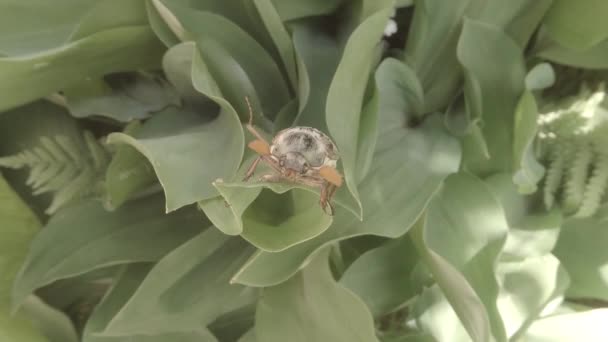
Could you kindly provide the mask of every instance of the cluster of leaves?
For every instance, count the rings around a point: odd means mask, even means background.
[[[4,166],[0,182],[0,337],[18,342],[295,341],[608,341],[603,323],[608,317],[608,285],[604,193],[608,179],[608,152],[603,141],[604,89],[589,93],[555,88],[563,84],[581,83],[608,66],[607,2],[599,0],[310,0],[54,0],[0,0],[0,166]],[[240,181],[255,155],[246,149],[247,97],[253,105],[255,125],[269,137],[281,129],[295,125],[316,127],[330,135],[340,150],[340,169],[346,181],[335,196],[336,214],[328,217],[318,205],[318,190],[295,184]],[[567,68],[583,72],[568,78]]]

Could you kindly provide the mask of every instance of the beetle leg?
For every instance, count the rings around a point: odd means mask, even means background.
[[[270,146],[270,145],[262,135],[257,131],[253,125],[253,111],[248,97],[244,97],[247,103],[249,111],[249,121],[246,126],[247,130],[252,134],[259,140],[263,142],[267,145]]]
[[[247,170],[243,179],[243,181],[245,181],[249,180],[254,173],[257,166],[262,158],[261,156],[260,156],[255,159]]]
[[[321,191],[319,203],[324,212],[329,215],[332,216],[334,215],[334,209],[332,204],[331,203],[331,195],[335,192],[331,189],[335,186],[325,181],[321,187]]]

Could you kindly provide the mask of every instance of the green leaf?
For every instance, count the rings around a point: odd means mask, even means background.
[[[436,284],[428,288],[426,288],[417,298],[412,308],[412,316],[414,316],[418,327],[426,333],[431,335],[431,341],[450,341],[454,342],[485,341],[492,341],[490,340],[477,340],[473,337],[469,336],[455,312],[454,308],[446,298],[446,296]],[[470,316],[471,320],[480,319],[474,313]],[[480,330],[478,334],[483,333]],[[457,276],[455,279],[460,280]],[[475,297],[471,298],[476,301]]]
[[[283,194],[276,194],[270,191],[263,191],[243,214],[244,228],[241,236],[255,246],[264,251],[273,252],[278,252],[316,237],[328,229],[332,221],[332,217],[324,213],[318,203],[319,199],[317,194],[309,191],[301,190],[294,190]]]
[[[474,110],[470,117],[481,118],[482,130],[486,142],[489,154],[489,159],[471,149],[470,145],[465,143],[464,150],[466,169],[479,173],[486,174],[501,171],[510,171],[512,167],[514,123],[513,116],[524,89],[525,68],[521,49],[516,42],[497,27],[466,19],[458,45],[458,58],[465,69],[466,80],[469,85],[465,90],[468,110]]]
[[[545,17],[543,22],[548,34],[556,41],[565,47],[576,50],[585,50],[597,44],[608,37],[608,25],[604,19],[604,14],[608,12],[608,3],[601,0],[585,0],[574,2],[566,0],[554,0],[553,4]]]
[[[440,192],[435,196],[429,205],[426,218],[418,225],[413,238],[418,249],[434,277],[469,334],[474,341],[488,341],[492,335],[497,341],[506,341],[506,334],[496,304],[499,289],[499,285],[494,275],[496,262],[505,242],[508,228],[504,212],[500,204],[486,186],[477,177],[464,173],[459,173],[448,178]]]
[[[581,298],[596,298],[604,300],[608,300],[608,260],[608,252],[605,247],[608,242],[608,231],[604,222],[592,218],[587,219],[571,219],[564,222],[554,253],[561,261],[571,278],[571,284],[567,291],[568,297]]]
[[[110,163],[107,168],[105,178],[105,197],[104,204],[107,208],[114,209],[118,208],[139,191],[143,190],[155,183],[157,179],[152,166],[145,156],[129,145],[123,145],[118,147]],[[133,134],[138,131],[141,126],[140,121],[135,121],[131,124],[127,125],[124,131],[125,134]]]
[[[248,113],[244,97],[249,94],[251,98],[258,99],[266,116],[272,119],[289,100],[288,84],[281,73],[277,64],[269,53],[250,35],[233,22],[222,16],[209,12],[188,8],[167,2],[166,4],[191,36],[196,43],[202,58],[216,82],[221,83],[220,88],[229,102],[241,113]],[[249,80],[253,86],[252,93],[246,92],[237,94],[228,86],[223,85],[234,83],[238,84],[243,80],[243,76]],[[225,74],[233,74],[235,67],[243,70],[242,75],[236,79],[232,79]]]
[[[416,296],[420,290],[419,285],[413,281],[413,274],[419,258],[409,236],[406,236],[386,243],[361,255],[344,273],[339,282],[354,293],[364,301],[374,317],[390,312]]]
[[[292,40],[287,29],[283,24],[280,16],[271,0],[255,0],[254,3],[262,20],[278,51],[290,82],[293,89],[297,89],[298,83],[296,65],[295,52]]]
[[[506,329],[507,335],[511,340],[515,341],[522,336],[533,321],[540,317],[542,311],[549,303],[563,295],[569,284],[569,280],[567,272],[560,264],[559,260],[552,255],[548,254],[540,257],[528,258],[522,261],[499,263],[497,272],[501,285],[500,295],[498,299],[498,306]]]
[[[0,337],[7,341],[44,342],[48,341],[34,326],[27,316],[22,314],[11,316],[10,311],[10,293],[16,275],[26,257],[30,242],[40,228],[41,224],[36,216],[11,188],[4,178],[0,175],[0,221],[1,232],[3,237],[0,241],[0,262],[3,270],[0,277]]]
[[[341,48],[334,38],[319,28],[312,25],[294,24],[293,33],[293,41],[296,53],[299,82],[298,91],[299,113],[293,125],[314,127],[328,133],[325,110],[328,92],[337,67],[341,57]]]
[[[477,1],[477,4],[485,4],[477,18],[480,21],[500,27],[506,33],[523,49],[527,46],[528,42],[532,36],[537,30],[540,23],[543,19],[550,8],[554,0],[514,0],[510,1],[494,0],[489,1]]]
[[[77,26],[70,36],[70,41],[76,40],[82,38],[100,31],[123,27],[146,25],[148,24],[145,11],[145,4],[146,0],[106,0],[102,1],[90,1],[92,6],[79,21]],[[63,8],[69,12],[71,8]]]
[[[513,179],[514,183],[518,185],[519,192],[523,194],[531,194],[536,192],[538,183],[544,175],[545,168],[537,160],[535,155],[534,144],[538,129],[537,119],[539,114],[535,98],[529,90],[522,95],[515,112],[514,124],[513,151],[514,172]]]
[[[70,113],[78,118],[87,117],[97,115],[111,118],[118,121],[127,122],[136,119],[143,119],[149,117],[151,113],[161,110],[170,105],[179,105],[180,101],[178,96],[168,83],[157,76],[139,73],[132,75],[120,75],[115,79],[105,80],[86,80],[63,90]]]
[[[437,117],[427,118],[419,128],[408,128],[406,114],[407,106],[401,99],[401,94],[394,90],[398,85],[393,82],[392,70],[383,63],[376,75],[379,92],[379,107],[378,137],[372,167],[360,186],[364,206],[369,213],[362,222],[351,214],[342,210],[337,210],[333,225],[322,234],[313,239],[279,253],[270,253],[262,252],[255,255],[232,281],[253,286],[266,286],[281,283],[293,275],[309,260],[310,256],[322,247],[336,241],[367,234],[396,238],[406,233],[423,211],[431,198],[447,175],[457,171],[460,159],[460,149],[455,139],[446,133]]]
[[[437,0],[424,0],[415,2],[414,14],[405,49],[404,61],[414,70],[418,77],[428,100],[424,104],[423,112],[428,113],[445,107],[454,97],[460,85],[462,75],[454,52],[458,38],[462,18],[471,0],[457,0],[448,2]]]
[[[531,326],[528,332],[524,337],[525,341],[534,342],[559,342],[582,341],[603,341],[608,340],[608,331],[605,327],[605,323],[608,319],[608,309],[604,308],[599,309],[548,316],[537,321]]]
[[[263,295],[258,303],[256,315],[255,335],[259,341],[272,342],[292,341],[296,342],[319,341],[378,341],[374,333],[373,320],[371,315],[361,300],[336,282],[331,275],[328,262],[328,249],[319,253],[304,270],[289,280],[279,285],[264,289]]]
[[[10,302],[10,294],[14,279],[18,271],[26,257],[30,242],[41,227],[40,221],[36,216],[13,190],[3,177],[0,174],[0,204],[0,225],[3,238],[0,242],[0,260],[3,270],[0,279],[0,307],[7,307]]]
[[[338,147],[344,171],[345,182],[351,194],[359,206],[359,217],[363,217],[363,209],[359,195],[356,170],[362,165],[368,164],[368,160],[358,160],[358,157],[365,157],[365,154],[360,154],[358,150],[364,147],[359,146],[358,142],[364,140],[373,145],[377,133],[370,122],[374,120],[363,117],[361,110],[366,87],[372,73],[377,52],[378,44],[383,34],[384,29],[393,9],[391,7],[379,10],[364,21],[355,30],[349,38],[344,50],[343,56],[338,66],[327,95],[326,112],[326,118],[329,131]],[[377,111],[364,111],[365,114],[373,117],[377,116]],[[349,126],[343,123],[350,122]],[[362,122],[368,123],[365,127]]]
[[[424,115],[424,92],[418,78],[412,69],[408,65],[393,58],[387,58],[382,62],[383,71],[386,75],[386,82],[394,83],[394,87],[386,87],[387,91],[392,92],[386,97],[395,102],[389,105],[398,108],[405,108],[404,112],[413,117]]]
[[[108,136],[108,143],[128,144],[136,149],[150,161],[165,192],[166,200],[166,208],[168,212],[189,204],[216,196],[217,192],[211,183],[218,178],[231,178],[241,161],[243,148],[242,128],[237,117],[223,111],[215,118],[211,120],[201,114],[175,108],[168,108],[145,122],[133,136],[122,133],[113,133]],[[224,158],[216,158],[221,154]]]
[[[60,0],[49,3],[43,0],[35,0],[24,3],[17,0],[1,0],[0,5],[0,55],[10,56],[23,55],[57,47],[65,43],[99,31],[120,27],[142,25],[146,24],[145,16],[142,15],[144,0],[115,0],[111,1],[85,0]]]
[[[550,63],[541,63],[536,65],[530,70],[526,76],[525,80],[526,88],[531,91],[540,90],[545,89],[551,87],[555,83],[556,79],[555,72]]]
[[[16,57],[0,57],[0,93],[4,94],[0,102],[0,112],[48,95],[63,88],[72,86],[87,77],[96,78],[111,73],[158,67],[163,49],[151,30],[144,26],[132,26],[103,31],[66,44],[54,49],[32,54]]]
[[[293,20],[307,17],[328,15],[334,12],[345,0],[311,0],[304,2],[297,0],[272,0],[273,3],[283,21]]]
[[[608,68],[608,38],[591,47],[582,51],[568,48],[560,45],[556,42],[548,37],[544,36],[537,44],[535,48],[536,55],[547,60],[570,66],[591,69],[603,69]]]
[[[96,307],[91,316],[88,320],[83,333],[83,342],[162,342],[166,341],[187,342],[217,342],[217,340],[210,332],[203,328],[190,332],[185,332],[171,333],[149,336],[151,335],[141,335],[118,337],[107,337],[100,333],[119,310],[131,297],[136,291],[150,270],[152,266],[148,264],[134,264],[128,267],[125,267],[122,273],[102,300]]]
[[[154,0],[146,1],[146,10],[148,17],[149,24],[154,32],[158,38],[160,40],[169,48],[180,43],[180,40],[164,20],[160,13],[159,14],[159,9],[156,8]]]
[[[550,253],[556,245],[562,223],[562,215],[560,210],[556,208],[548,212],[543,209],[539,211],[534,206],[535,196],[521,196],[509,173],[499,173],[485,179],[486,184],[500,202],[505,212],[505,216],[510,227],[507,239],[501,257],[501,261],[524,261],[530,258],[538,258]]]
[[[19,317],[23,313],[22,317],[27,317],[37,329],[47,338],[49,342],[79,342],[77,333],[72,321],[65,313],[49,305],[36,296],[30,296],[24,303],[22,309],[18,315]],[[21,339],[16,338],[15,340],[21,342]],[[4,329],[0,329],[4,332]]]
[[[16,307],[34,290],[57,280],[74,276],[105,267],[125,263],[159,260],[164,255],[205,228],[205,218],[194,209],[188,209],[169,215],[164,214],[162,207],[162,197],[154,196],[126,204],[114,212],[107,212],[97,201],[86,201],[62,211],[55,215],[33,241],[31,250],[13,289],[13,303]]]
[[[256,300],[256,292],[242,286],[229,284],[230,277],[253,252],[253,248],[238,237],[229,237],[213,229],[209,229],[171,252],[155,265],[128,301],[112,319],[104,331],[104,335],[111,336],[141,334],[151,335],[172,332],[198,331],[224,313],[232,311],[237,308]]]

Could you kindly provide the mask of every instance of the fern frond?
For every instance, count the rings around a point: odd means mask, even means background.
[[[584,198],[579,209],[574,216],[576,217],[583,218],[592,216],[598,209],[601,203],[602,198],[608,185],[608,154],[604,153],[599,153],[595,163],[593,171],[585,190]]]
[[[585,138],[573,143],[575,151],[574,155],[566,170],[567,175],[564,187],[562,202],[562,208],[568,215],[576,212],[583,200],[587,179],[593,158],[593,154],[591,144]]]
[[[54,193],[52,201],[46,212],[50,215],[74,199],[94,193],[97,189],[101,179],[102,179],[110,159],[108,151],[95,138],[92,133],[85,131],[80,138],[70,138],[66,136],[41,137],[38,145],[14,155],[0,158],[0,166],[14,169],[29,168],[30,172],[26,182],[32,189],[33,194],[38,195],[46,193]]]
[[[560,186],[561,186],[565,161],[564,155],[560,153],[560,149],[556,146],[554,146],[549,153],[549,166],[547,170],[544,186],[544,204],[547,209],[551,209],[553,206]]]

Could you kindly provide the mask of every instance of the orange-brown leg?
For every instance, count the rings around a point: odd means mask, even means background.
[[[260,156],[255,159],[247,170],[243,179],[243,181],[245,181],[249,180],[254,173],[261,159],[263,158]]]
[[[319,202],[321,207],[325,213],[331,216],[335,215],[334,214],[334,208],[331,202],[331,197],[335,191],[335,190],[332,189],[336,186],[334,186],[328,182],[324,182],[324,183],[321,187],[320,200]]]

